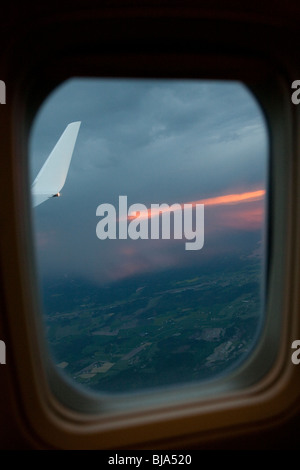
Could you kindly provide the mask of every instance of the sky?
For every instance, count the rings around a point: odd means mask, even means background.
[[[267,130],[263,114],[253,95],[242,83],[234,82],[181,80],[72,79],[64,83],[49,96],[40,109],[32,128],[29,148],[31,183],[69,122],[82,121],[62,197],[49,200],[33,209],[38,266],[42,277],[80,277],[101,285],[128,278],[135,275],[167,269],[203,265],[213,259],[255,252],[261,240],[265,213],[264,207],[268,158],[268,145]],[[118,219],[119,196],[127,196],[128,206],[139,203],[149,209],[152,204],[204,204],[204,244],[201,249],[192,251],[185,250],[185,240],[125,239],[99,239],[95,231],[100,218],[95,214],[100,204],[110,204],[115,207]],[[149,228],[152,219],[148,217]]]

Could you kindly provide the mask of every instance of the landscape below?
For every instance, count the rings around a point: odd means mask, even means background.
[[[98,392],[132,392],[149,388],[207,380],[229,372],[247,358],[255,346],[263,323],[262,280],[262,264],[259,258],[244,257],[219,263],[206,269],[194,268],[178,271],[174,270],[140,276],[100,287],[85,280],[64,278],[45,282],[43,288],[46,334],[54,360],[57,366],[76,382]]]

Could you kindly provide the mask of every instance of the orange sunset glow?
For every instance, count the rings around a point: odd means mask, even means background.
[[[212,206],[227,205],[258,201],[262,200],[265,195],[265,190],[258,190],[254,191],[241,193],[225,195],[194,201],[189,202],[184,204],[189,204],[194,207],[198,204],[203,204],[206,206]],[[141,219],[150,218],[161,214],[161,213],[174,211],[172,205],[167,207],[158,209],[152,208],[145,211],[140,211],[136,214],[132,214],[128,215],[128,219],[131,220],[138,216]],[[178,204],[178,210],[183,208],[183,204]]]
[[[259,190],[255,191],[237,194],[233,194],[210,198],[190,203],[194,205],[197,204],[213,205],[230,204],[245,202],[251,202],[261,200],[265,194],[265,190]]]

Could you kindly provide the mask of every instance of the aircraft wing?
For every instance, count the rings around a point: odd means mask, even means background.
[[[44,164],[34,181],[31,188],[33,203],[33,208],[52,197],[58,196],[65,183],[77,137],[81,122],[73,122],[68,125]]]

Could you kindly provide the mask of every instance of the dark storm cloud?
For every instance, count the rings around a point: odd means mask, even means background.
[[[259,188],[264,184],[267,150],[267,142],[262,115],[248,91],[240,84],[178,81],[72,80],[61,86],[45,103],[36,119],[32,134],[30,149],[32,157],[31,174],[33,179],[68,123],[78,120],[82,121],[66,184],[62,191],[64,197],[43,203],[34,210],[39,258],[43,273],[73,273],[97,279],[117,275],[118,271],[124,275],[157,267],[164,263],[173,266],[193,258],[177,243],[164,244],[152,251],[152,241],[147,241],[143,244],[132,241],[122,242],[108,240],[104,243],[97,239],[95,231],[97,220],[95,213],[98,205],[104,203],[118,204],[118,195],[127,195],[129,204],[142,203],[148,206],[152,203],[181,203],[236,192],[249,191]]]

